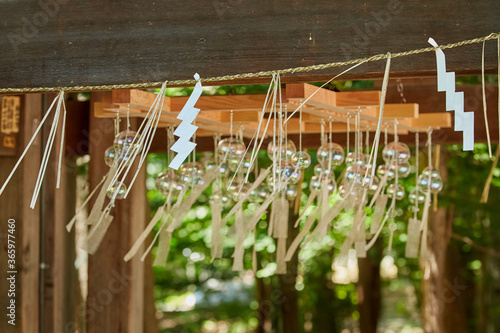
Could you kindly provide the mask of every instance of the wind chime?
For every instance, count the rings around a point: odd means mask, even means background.
[[[164,110],[166,86],[165,82],[146,113],[142,114],[143,120],[136,132],[130,128],[130,104],[126,110],[126,129],[119,131],[124,109],[115,109],[115,139],[103,158],[110,169],[83,204],[82,210],[96,193],[97,197],[87,219],[90,228],[84,247],[91,254],[95,253],[113,219],[111,214],[116,201],[127,197],[147,156],[159,124],[167,122],[167,143],[169,168],[157,175],[156,186],[166,199],[124,258],[128,261],[136,255],[157,224],[159,228],[153,240],[142,254],[143,261],[157,240],[158,244],[154,265],[166,265],[173,232],[182,224],[187,213],[205,189],[211,188],[210,205],[212,212],[211,260],[222,257],[228,222],[234,216],[233,230],[236,238],[233,270],[243,270],[244,242],[250,236],[256,242],[256,226],[266,212],[269,216],[268,234],[277,240],[276,274],[286,273],[286,266],[300,246],[306,246],[313,238],[320,243],[329,231],[332,223],[341,212],[351,213],[352,218],[348,234],[340,248],[337,263],[347,265],[348,254],[353,246],[358,257],[365,257],[387,224],[389,231],[389,250],[396,230],[396,203],[405,196],[405,188],[398,182],[415,170],[415,189],[408,194],[414,216],[408,221],[407,257],[427,256],[426,234],[432,194],[437,194],[444,186],[438,171],[432,167],[432,127],[415,126],[418,122],[384,115],[385,102],[391,59],[388,54],[379,106],[344,107],[329,104],[315,97],[324,85],[295,99],[287,89],[285,101],[279,72],[274,73],[256,122],[244,125],[235,130],[231,109],[229,126],[216,122],[195,107],[202,93],[201,79],[195,74],[196,86],[181,111],[174,117]],[[66,112],[62,90],[52,104],[18,162],[0,190],[1,194],[55,105],[56,111],[30,207],[35,205],[59,124],[64,134]],[[470,114],[463,111],[463,94],[455,93],[454,105],[448,101],[455,88],[442,77],[451,75],[445,71],[443,51],[436,49],[439,91],[446,91],[447,109],[456,111],[455,128],[464,132],[464,147],[469,150],[472,144]],[[287,248],[290,203],[302,192],[305,170],[312,167],[315,171],[308,184],[310,194],[293,227],[301,230]],[[318,164],[313,166],[311,157],[301,144],[305,123],[304,112],[309,120],[320,122],[320,141],[316,154]],[[213,134],[215,150],[198,161],[195,148],[197,128]],[[428,164],[419,175],[419,132],[427,132]],[[410,148],[398,139],[400,130],[415,132],[415,166],[410,165]],[[333,128],[338,123],[346,125],[347,139],[346,149],[334,141]],[[257,157],[266,137],[271,138],[265,148],[272,165],[260,170]],[[299,146],[288,138],[289,128],[298,121]],[[378,158],[379,140],[384,137],[381,164]],[[351,148],[349,140],[353,121],[354,142]],[[76,214],[66,227],[70,231],[76,220]],[[59,149],[59,164],[64,146],[62,139]],[[364,223],[370,213],[371,223],[368,229]],[[343,165],[343,172],[337,175],[334,170]],[[389,132],[395,139],[388,143]],[[376,132],[370,143],[370,131]],[[288,107],[295,107],[294,112],[288,113]],[[223,216],[225,207],[231,209]],[[255,245],[253,256],[255,269]]]

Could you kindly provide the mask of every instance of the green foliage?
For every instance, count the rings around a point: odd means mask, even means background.
[[[228,222],[223,258],[210,262],[211,213],[209,204],[210,188],[200,197],[182,225],[175,231],[166,268],[154,267],[156,307],[165,314],[161,322],[165,332],[245,332],[253,330],[257,324],[257,292],[255,280],[249,272],[236,273],[232,271],[232,256],[235,240],[231,232],[232,219]],[[341,213],[321,244],[313,241],[300,251],[297,281],[295,285],[299,300],[300,332],[305,327],[313,327],[313,332],[338,332],[359,327],[358,295],[355,282],[337,284],[333,282],[332,264],[352,224],[352,212]],[[500,242],[498,230],[500,226],[500,167],[494,170],[489,202],[481,205],[479,201],[491,163],[484,144],[477,144],[474,152],[462,152],[461,146],[454,145],[443,149],[448,156],[448,174],[443,191],[439,195],[438,206],[453,210],[453,232],[468,237],[477,244],[490,249]],[[387,251],[389,231],[386,225],[380,237],[368,254],[376,266],[387,257],[397,269],[397,277],[382,279],[382,297],[381,330],[404,331],[421,325],[420,308],[422,304],[421,289],[423,274],[418,259],[404,258],[407,236],[407,221],[413,215],[407,195],[397,203],[396,229],[391,251]],[[500,297],[493,276],[500,276],[500,268],[497,260],[458,240],[452,238],[450,247],[456,248],[461,265],[456,269],[457,278],[466,285],[467,313],[470,317],[470,332],[478,320],[476,305],[480,296],[473,293],[479,283],[484,288],[482,298],[489,293],[493,296],[483,300],[491,326],[500,331]],[[268,290],[268,299],[273,303],[271,317],[274,332],[278,332],[280,304],[269,295],[280,287],[275,272],[276,241],[267,235],[267,215],[257,225],[255,248],[259,262],[256,275]],[[165,200],[154,186],[156,175],[167,167],[166,155],[153,154],[148,157],[148,197],[153,213]],[[268,85],[205,87],[204,94],[213,95],[266,93]],[[373,87],[373,81],[336,81],[327,88],[341,90]],[[305,171],[302,201],[304,205],[310,193],[307,185],[313,174],[313,166],[317,164],[316,151],[308,151],[313,159],[312,166]],[[246,251],[244,258],[245,269],[252,270],[253,237],[249,237],[244,244]],[[193,88],[168,88],[167,96],[187,96]],[[408,193],[416,186],[413,172],[408,178],[399,180]],[[478,77],[457,77],[457,84],[476,84]],[[263,169],[271,164],[264,151],[260,151],[258,162]],[[420,169],[427,165],[426,154],[423,147],[420,156]],[[486,76],[487,83],[496,83],[496,76]],[[243,207],[251,214],[255,206],[248,204]],[[343,166],[334,170],[337,176],[343,172]],[[415,165],[414,155],[410,162]],[[373,213],[368,211],[368,220]],[[230,207],[225,207],[224,215]],[[317,209],[314,205],[309,211]]]

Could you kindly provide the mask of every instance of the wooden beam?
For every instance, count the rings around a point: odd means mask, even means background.
[[[18,0],[3,7],[3,23],[0,31],[4,37],[2,44],[3,56],[0,66],[0,87],[15,87],[66,86],[115,84],[183,79],[192,79],[195,72],[199,72],[202,78],[327,63],[428,47],[427,38],[432,35],[438,43],[451,43],[499,32],[498,17],[500,2],[493,0],[476,1],[460,0],[446,0],[427,3],[379,0],[361,3],[354,1],[340,5],[336,2],[299,0],[286,7],[276,1],[174,1],[118,2],[109,0],[82,4],[69,1],[41,1]],[[479,74],[481,66],[481,44],[446,50],[448,70],[464,74]],[[394,60],[390,71],[399,76],[435,75],[435,54],[428,53]],[[380,78],[383,74],[384,61],[364,64],[343,75],[340,79]],[[281,81],[324,81],[347,68],[343,67],[304,73],[286,74]],[[496,69],[496,51],[492,40],[486,47],[486,70],[492,72]],[[230,84],[245,84],[251,82],[268,83],[271,77],[252,79],[239,78]]]

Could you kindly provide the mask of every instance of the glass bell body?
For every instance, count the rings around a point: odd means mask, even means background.
[[[392,199],[392,197],[395,193],[396,200],[402,200],[405,194],[405,190],[403,186],[399,184],[390,184],[387,189],[387,193]]]
[[[163,172],[159,173],[156,179],[156,186],[157,190],[161,192],[163,195],[168,196],[170,192],[172,196],[177,196],[182,189],[184,185],[180,183],[180,175],[172,170]]]
[[[319,164],[326,168],[328,166],[337,166],[341,164],[344,160],[345,155],[342,146],[336,143],[329,142],[319,147],[317,151],[317,156]]]
[[[223,161],[230,156],[235,157],[241,158],[245,153],[246,147],[243,141],[235,138],[226,138],[219,141],[218,146],[219,161]]]
[[[107,194],[108,198],[112,199],[116,194],[116,199],[122,199],[124,198],[127,191],[127,186],[123,183],[120,182],[122,181],[117,181],[108,189]]]
[[[293,156],[296,152],[296,147],[293,141],[288,139],[283,139],[280,146],[279,140],[273,143],[273,141],[269,142],[267,149],[268,156],[273,162],[276,157],[276,161],[280,161],[291,160]]]
[[[443,186],[443,182],[441,177],[438,171],[434,168],[430,167],[426,167],[419,176],[418,180],[418,184],[420,188],[423,192],[427,192],[430,183],[430,190],[432,194],[438,193],[442,190]]]
[[[407,145],[401,142],[391,142],[384,147],[383,152],[383,158],[386,163],[391,163],[397,160],[397,164],[401,164],[409,161],[410,155],[410,151]]]
[[[115,149],[117,155],[120,162],[124,161],[128,161],[132,155],[140,153],[142,151],[142,147],[139,143],[140,137],[135,131],[127,130],[121,132],[115,137],[113,145]]]
[[[307,152],[303,151],[297,151],[299,152],[295,152],[292,156],[292,163],[297,166],[301,169],[305,169],[309,167],[311,164],[311,158],[309,154]]]

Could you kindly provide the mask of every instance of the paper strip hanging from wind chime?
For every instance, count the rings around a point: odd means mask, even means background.
[[[195,73],[194,77],[197,82],[193,91],[188,100],[177,117],[181,122],[174,132],[174,135],[179,137],[179,138],[170,149],[178,154],[173,159],[168,166],[173,169],[177,170],[180,166],[194,149],[197,144],[193,142],[189,141],[199,127],[192,124],[192,123],[198,114],[200,109],[194,107],[202,93],[202,87],[199,74]]]
[[[445,55],[433,38],[429,38],[428,42],[436,48],[437,76],[438,92],[446,92],[446,111],[455,111],[455,131],[463,131],[463,151],[472,151],[474,148],[474,112],[464,112],[464,92],[455,92],[455,72],[446,72],[446,66]]]

